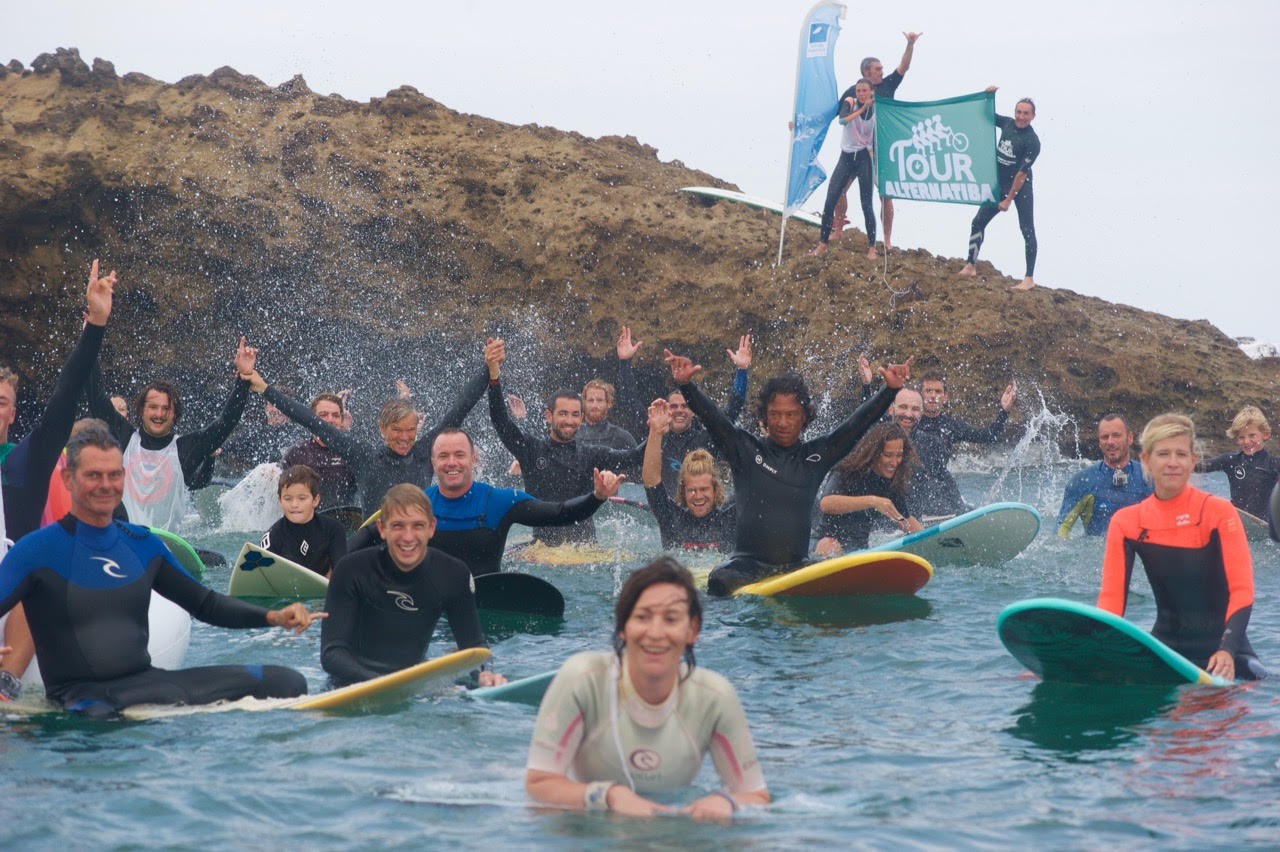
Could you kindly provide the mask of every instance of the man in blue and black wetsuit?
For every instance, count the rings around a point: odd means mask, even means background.
[[[1117,510],[1139,502],[1153,492],[1152,486],[1144,476],[1140,461],[1129,454],[1135,437],[1121,414],[1109,413],[1098,422],[1098,438],[1103,460],[1075,474],[1066,487],[1058,519],[1058,536],[1066,539],[1078,518],[1083,524],[1087,535],[1106,535],[1112,514]]]
[[[461,429],[446,429],[434,440],[432,460],[436,481],[426,492],[432,506],[437,524],[431,546],[465,562],[474,576],[500,571],[506,538],[513,522],[535,527],[568,525],[588,518],[615,493],[625,477],[597,469],[593,470],[594,490],[562,502],[542,501],[519,489],[499,489],[474,479],[476,453],[469,435]]]
[[[202,621],[229,628],[278,627],[305,629],[316,616],[297,603],[280,610],[267,610],[211,591],[180,568],[165,545],[146,528],[113,520],[113,514],[122,499],[125,473],[120,445],[106,429],[90,426],[68,441],[63,479],[71,496],[72,511],[61,520],[23,538],[0,563],[0,615],[21,602],[26,608],[48,697],[72,711],[103,718],[134,704],[201,704],[244,697],[289,697],[306,694],[306,679],[293,669],[278,666],[240,665],[213,666],[171,671],[153,667],[147,649],[152,590],[169,599]]]

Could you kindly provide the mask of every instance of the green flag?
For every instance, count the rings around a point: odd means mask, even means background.
[[[876,138],[878,182],[881,197],[969,204],[996,204],[999,185],[996,162],[994,93],[981,93],[930,102],[908,102],[889,99],[876,99]]]

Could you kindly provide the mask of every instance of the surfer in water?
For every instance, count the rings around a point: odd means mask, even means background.
[[[824,478],[886,411],[893,395],[909,377],[910,358],[906,363],[880,368],[886,384],[830,433],[806,441],[800,438],[815,412],[805,380],[792,372],[769,380],[760,392],[756,415],[765,432],[764,437],[735,426],[692,380],[703,367],[667,350],[666,357],[674,380],[695,414],[700,417],[728,460],[733,477],[737,520],[735,547],[730,559],[713,570],[708,581],[708,593],[724,597],[743,585],[802,566],[808,558],[813,507]]]
[[[582,399],[584,411],[584,419],[576,435],[577,440],[587,443],[601,444],[616,449],[631,449],[638,443],[632,434],[617,424],[609,422],[608,417],[615,403],[616,390],[614,385],[598,377],[587,381],[582,390]]]
[[[819,539],[815,547],[815,555],[825,558],[836,556],[843,552],[867,549],[872,528],[884,521],[903,534],[919,531],[923,527],[910,508],[908,489],[913,467],[919,464],[906,431],[895,423],[881,423],[871,429],[850,454],[835,467],[832,480],[819,502],[821,512],[816,528]]]
[[[657,520],[663,548],[713,549],[730,552],[735,536],[733,504],[727,505],[724,485],[714,466],[714,459],[706,449],[695,449],[686,456],[681,465],[674,499],[668,495],[663,483],[663,439],[671,424],[670,404],[667,399],[658,398],[649,406],[649,431],[642,468],[642,478],[650,509]]]
[[[1257,680],[1267,675],[1245,636],[1254,598],[1253,563],[1241,520],[1231,502],[1191,487],[1188,482],[1198,460],[1194,423],[1183,415],[1165,414],[1152,419],[1142,431],[1140,460],[1154,487],[1154,494],[1137,504],[1116,511],[1108,528],[1101,587],[1096,606],[1123,617],[1135,555],[1141,558],[1158,610],[1151,634],[1194,663],[1223,679]]]
[[[321,509],[354,505],[357,501],[357,480],[347,461],[343,456],[327,446],[318,436],[313,436],[305,441],[287,449],[283,457],[284,466],[305,465],[315,471],[320,481]],[[309,408],[317,418],[345,432],[349,429],[343,397],[333,393],[320,393],[310,401]]]
[[[1269,423],[1261,410],[1254,406],[1247,406],[1238,411],[1226,435],[1237,443],[1238,452],[1224,454],[1205,461],[1201,469],[1206,472],[1222,471],[1227,473],[1230,489],[1231,501],[1237,508],[1263,519],[1271,518],[1271,511],[1268,504],[1269,496],[1280,478],[1280,458],[1269,453],[1264,446],[1271,434]]]
[[[923,399],[919,391],[912,388],[902,388],[895,396],[890,410],[892,421],[901,427],[908,435],[920,464],[914,471],[910,487],[910,502],[923,514],[933,516],[949,516],[970,511],[960,495],[958,486],[947,468],[949,454],[941,437],[917,429],[922,417]]]
[[[723,676],[695,666],[693,647],[701,628],[701,604],[692,576],[678,561],[663,556],[626,578],[615,605],[614,652],[584,652],[571,657],[556,674],[541,702],[528,757],[525,787],[535,801],[576,809],[641,817],[678,812],[699,819],[728,820],[743,806],[768,804],[770,798],[743,711],[733,687]],[[683,808],[662,805],[647,796],[686,788],[693,783],[707,753],[711,755],[723,788],[699,798]]]
[[[985,427],[976,427],[942,411],[949,400],[943,373],[930,371],[923,375],[920,388],[923,404],[923,415],[917,426],[917,432],[937,435],[943,441],[948,464],[954,453],[954,443],[961,442],[992,444],[999,439],[1006,425],[1010,410],[1016,399],[1017,387],[1015,382],[1011,382],[1005,387],[999,403],[1000,409],[991,423]],[[870,380],[868,375],[864,379],[868,384]]]
[[[126,474],[120,445],[108,430],[90,426],[68,442],[63,476],[73,507],[66,517],[21,540],[0,564],[0,616],[21,601],[28,611],[47,696],[71,711],[94,717],[110,717],[135,704],[202,704],[245,697],[292,697],[307,693],[305,677],[293,669],[277,666],[239,665],[210,666],[171,671],[152,667],[147,649],[152,590],[186,609],[193,617],[217,626],[244,629],[271,626],[303,630],[325,613],[310,613],[298,602],[279,610],[267,610],[210,590],[181,569],[163,542],[145,528],[112,519],[122,499]]]
[[[284,470],[278,481],[278,499],[283,515],[262,537],[260,547],[327,578],[331,576],[334,565],[347,554],[346,532],[340,521],[317,513],[320,500],[320,479],[315,471],[304,465],[294,465]]]
[[[1081,520],[1087,536],[1106,534],[1111,517],[1118,509],[1138,502],[1153,492],[1138,459],[1131,456],[1134,435],[1123,416],[1117,413],[1107,413],[1098,422],[1098,442],[1102,457],[1101,461],[1076,473],[1066,487],[1058,518],[1058,538],[1067,538],[1077,519]]]

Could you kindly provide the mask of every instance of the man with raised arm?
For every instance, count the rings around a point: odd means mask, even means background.
[[[178,532],[190,507],[190,491],[198,481],[201,468],[233,431],[240,419],[248,398],[249,384],[246,378],[254,369],[257,352],[241,337],[233,362],[237,374],[232,391],[219,418],[205,429],[179,435],[174,431],[184,409],[177,387],[164,380],[151,381],[134,399],[131,410],[138,427],[117,412],[104,388],[100,372],[95,366],[88,385],[88,403],[92,415],[106,422],[115,438],[124,448],[125,482],[123,502],[132,523]]]
[[[113,716],[126,707],[139,704],[201,704],[246,697],[291,697],[307,693],[305,677],[292,669],[278,666],[230,665],[168,670],[153,667],[147,648],[152,590],[186,609],[192,616],[213,625],[241,629],[272,626],[303,630],[324,613],[311,614],[298,602],[280,610],[267,610],[212,591],[181,569],[163,542],[144,527],[113,520],[113,514],[122,499],[126,474],[119,442],[102,426],[92,426],[79,432],[66,446],[66,466],[61,476],[71,496],[71,511],[64,518],[22,539],[0,564],[0,615],[21,601],[28,611],[47,696],[71,711],[94,717]]]
[[[0,471],[3,523],[0,527],[0,537],[16,541],[39,528],[42,513],[47,501],[51,477],[74,426],[78,401],[95,364],[111,311],[116,271],[99,278],[99,262],[96,258],[91,264],[86,297],[86,318],[79,340],[61,370],[54,390],[36,426],[16,444],[9,441],[9,432],[16,415],[18,376],[6,367],[0,367]],[[5,625],[3,645],[13,650],[0,664],[0,700],[11,700],[20,691],[20,681],[36,651],[26,621],[24,607],[15,605]],[[0,540],[0,558],[4,555],[4,543]]]
[[[582,420],[582,403],[576,392],[561,389],[551,395],[545,413],[549,435],[538,439],[523,432],[516,424],[508,411],[500,380],[500,368],[505,359],[505,342],[501,339],[490,339],[484,350],[489,379],[489,406],[491,418],[499,438],[519,463],[527,493],[545,501],[565,501],[594,490],[593,470],[624,471],[639,467],[645,450],[643,444],[629,450],[616,450],[602,445],[584,444],[575,439]],[[589,542],[594,540],[595,533],[593,521],[588,517],[568,526],[543,527],[535,530],[535,539],[552,547],[567,542]]]
[[[664,437],[662,457],[662,483],[671,497],[676,494],[680,469],[687,455],[695,449],[705,449],[715,457],[722,458],[718,448],[703,424],[695,417],[682,393],[676,389],[667,395],[670,426]],[[752,356],[751,335],[740,335],[739,346],[736,350],[726,349],[726,353],[736,369],[729,401],[724,410],[725,416],[732,422],[736,422],[745,404]],[[630,360],[642,345],[644,341],[633,341],[630,327],[623,326],[617,347],[620,364],[619,380],[624,399],[635,406],[647,430],[648,412],[638,394],[634,374],[629,366]]]
[[[1016,382],[1010,382],[1005,388],[1000,400],[1000,410],[987,427],[975,427],[943,411],[948,399],[943,373],[930,371],[924,374],[921,380],[921,392],[923,404],[923,414],[917,426],[917,434],[934,434],[942,440],[948,463],[954,453],[954,443],[963,442],[991,444],[999,439],[1007,423],[1009,412],[1016,398]]]
[[[399,483],[412,483],[424,489],[430,485],[432,478],[430,455],[433,438],[446,428],[458,428],[484,392],[489,373],[483,369],[466,382],[452,405],[422,439],[418,439],[420,414],[408,399],[397,397],[384,403],[377,419],[383,442],[380,446],[363,443],[338,426],[321,418],[306,405],[283,394],[268,384],[255,372],[250,375],[252,391],[261,394],[292,419],[307,428],[329,448],[347,460],[358,478],[364,514],[368,515],[377,508],[388,489]],[[352,542],[351,550],[359,546]]]
[[[907,432],[920,463],[920,468],[914,472],[909,488],[910,499],[923,516],[950,516],[970,511],[960,494],[958,486],[947,468],[948,452],[940,436],[922,432],[917,428],[922,418],[923,404],[922,395],[914,389],[903,387],[895,396],[890,411],[892,420]]]
[[[283,459],[285,469],[297,465],[306,465],[314,470],[320,481],[320,509],[354,505],[357,501],[357,484],[356,477],[346,459],[328,446],[316,435],[285,451]],[[309,408],[316,417],[344,432],[349,431],[345,414],[346,407],[342,397],[333,393],[321,393],[311,400]]]
[[[880,369],[886,385],[827,435],[802,442],[801,436],[814,412],[809,390],[801,377],[792,373],[772,378],[760,392],[756,414],[766,433],[764,438],[735,426],[692,381],[702,367],[666,350],[666,362],[671,366],[673,379],[693,410],[703,421],[729,463],[733,475],[737,523],[735,551],[729,560],[713,569],[708,582],[709,594],[724,596],[743,585],[801,566],[808,555],[813,507],[824,478],[887,409],[894,390],[901,388],[909,375],[910,361]]]
[[[548,502],[516,489],[500,489],[474,479],[477,454],[469,434],[461,429],[446,429],[436,436],[433,446],[432,460],[436,481],[426,492],[436,519],[436,529],[431,541],[432,546],[466,563],[474,576],[500,571],[506,538],[512,524],[517,523],[532,527],[566,526],[588,518],[615,493],[625,476],[593,469],[593,490],[561,502]]]

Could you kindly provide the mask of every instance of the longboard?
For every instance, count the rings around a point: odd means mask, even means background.
[[[563,618],[565,602],[559,590],[549,582],[533,575],[511,572],[501,572],[474,576],[475,596],[477,609],[524,613],[552,618]]]
[[[427,691],[433,687],[450,683],[459,676],[475,669],[490,658],[491,652],[486,648],[471,648],[445,655],[383,676],[314,695],[287,699],[256,699],[250,698],[204,705],[137,705],[126,708],[121,714],[127,718],[141,720],[181,715],[239,710],[253,711],[274,710],[329,710],[350,711],[374,708],[402,701]]]
[[[1040,527],[1040,515],[1033,507],[1018,503],[1005,502],[988,505],[925,529],[871,548],[867,552],[897,551],[921,556],[935,566],[946,565],[1000,565],[1015,557],[1035,539]]]
[[[180,536],[160,528],[148,527],[150,531],[162,540],[180,565],[197,580],[204,582],[204,564],[194,549]]]
[[[526,547],[508,552],[508,557],[520,561],[533,564],[571,566],[612,562],[629,561],[634,558],[630,553],[612,548],[606,548],[591,544],[568,543],[556,546],[551,546],[536,540]]]
[[[929,563],[921,557],[905,553],[870,553],[862,552],[837,557],[738,588],[734,595],[812,597],[893,594],[913,594],[925,585],[932,576],[933,570]]]
[[[482,687],[469,691],[468,695],[472,698],[483,701],[498,701],[539,705],[557,671],[553,670],[529,677],[512,681],[498,686]]]
[[[767,210],[781,215],[784,211],[784,207],[781,203],[735,191],[712,187],[693,187],[682,187],[678,191],[697,195],[702,197],[737,202],[752,208]],[[798,210],[790,214],[790,218],[815,226],[820,227],[822,222],[821,216],[813,213]]]
[[[1032,672],[1048,682],[1108,685],[1176,685],[1188,683],[1226,685],[1226,681],[1211,675],[1145,631],[1120,616],[1083,603],[1055,598],[1037,598],[1012,604],[1002,611],[997,620],[997,633],[1009,652]]]
[[[230,575],[228,595],[239,598],[250,597],[308,599],[325,598],[329,583],[328,578],[270,552],[251,542],[246,542],[242,548]]]
[[[1264,519],[1243,510],[1237,509],[1249,543],[1270,540],[1270,532],[1268,524]]]

